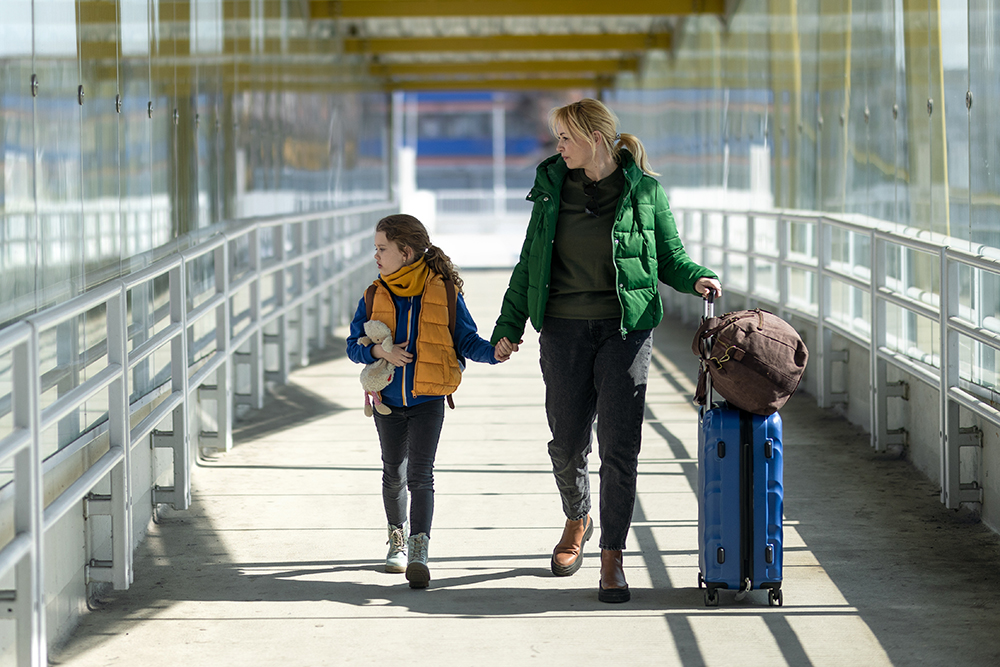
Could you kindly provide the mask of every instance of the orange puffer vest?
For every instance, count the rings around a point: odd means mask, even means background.
[[[448,304],[448,297],[443,278],[438,274],[430,272],[425,283],[418,320],[413,387],[413,396],[433,396],[450,395],[457,389],[461,381],[462,373],[457,357],[450,325],[450,314]],[[394,342],[397,316],[392,296],[381,280],[375,280],[376,290],[372,303],[371,319],[385,322],[392,331]]]

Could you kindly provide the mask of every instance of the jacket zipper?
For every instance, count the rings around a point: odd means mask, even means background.
[[[621,292],[624,288],[624,284],[619,282],[619,268],[617,262],[617,241],[615,238],[615,228],[617,224],[622,218],[624,214],[624,206],[622,202],[626,197],[630,199],[631,195],[632,184],[625,173],[623,172],[628,190],[627,193],[623,192],[624,197],[619,200],[619,205],[616,210],[616,216],[612,228],[612,243],[613,263],[615,271],[615,281],[617,286],[616,293],[619,303],[621,315],[620,324],[620,332],[623,340],[627,338],[628,331],[624,325],[624,321],[625,309]]]
[[[543,223],[539,232],[545,234],[548,243],[547,250],[549,254],[549,274],[544,285],[546,302],[547,302],[549,293],[549,287],[551,279],[551,268],[552,246],[554,244],[555,224],[543,224],[558,219],[558,208],[554,211],[552,210],[556,196],[554,193],[542,188],[536,187],[532,187],[525,199],[537,204],[540,197],[543,210],[540,222]],[[552,238],[548,238],[548,231],[552,231]]]
[[[615,271],[616,295],[619,302],[620,312],[620,332],[623,339],[626,339],[628,333],[624,325],[624,311],[625,309],[622,297],[621,290],[624,289],[623,283],[619,283],[620,277],[619,267],[616,260],[617,240],[615,237],[615,227],[617,223],[617,217],[615,223],[613,223],[611,236],[612,244],[612,259]]]

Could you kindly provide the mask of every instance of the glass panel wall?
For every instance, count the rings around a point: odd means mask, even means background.
[[[33,309],[35,304],[35,293],[37,228],[35,210],[34,114],[31,81],[33,70],[31,0],[10,0],[4,4],[4,17],[0,25],[0,160],[0,256],[0,323],[17,317],[12,313]]]
[[[241,218],[343,208],[390,200],[390,99],[352,56],[342,54],[335,26],[322,32],[303,18],[303,3],[287,0],[3,0],[0,27],[0,327],[70,299],[99,284],[137,270],[239,222]],[[44,337],[40,354],[45,402],[52,402],[99,370],[108,353],[103,312],[96,311],[64,323]],[[166,277],[128,291],[129,347],[133,350],[167,325]],[[47,453],[59,449],[105,418],[107,407],[96,402],[65,418],[46,438]],[[170,381],[168,366],[162,354],[134,368],[130,381],[131,400],[140,400]],[[188,294],[191,308],[215,287],[212,256],[191,268],[203,282]],[[190,354],[194,360],[209,355],[215,344],[210,332],[195,329]],[[9,419],[9,400],[0,395],[0,423]],[[334,230],[347,236],[356,230]]]
[[[994,0],[969,0],[968,42],[969,56],[968,60],[969,146],[969,239],[973,245],[986,245],[993,248],[1000,248],[1000,164],[1000,126],[996,121],[996,110],[1000,108],[1000,80],[997,76],[997,69],[1000,64],[1000,8]],[[993,292],[992,303],[1000,303],[1000,294]]]
[[[1000,30],[1000,11],[988,0],[948,3],[937,0],[856,0],[850,3],[827,3],[816,0],[745,0],[728,25],[709,17],[691,17],[682,23],[672,57],[649,56],[640,75],[619,77],[616,89],[605,91],[605,99],[619,113],[625,131],[638,127],[667,188],[724,188],[733,203],[752,191],[764,189],[777,207],[855,213],[925,229],[993,247],[1000,245],[996,224],[1000,185],[995,168],[1000,132],[987,114],[1000,97],[995,72]],[[769,161],[769,176],[763,179],[755,166],[762,155]]]
[[[315,34],[302,16],[302,3],[283,0],[244,2],[139,0],[6,0],[0,22],[0,133],[2,137],[0,195],[0,327],[70,298],[95,285],[137,269],[242,217],[339,208],[390,199],[390,97],[374,87],[361,65],[339,51],[337,35]],[[154,296],[131,295],[139,303]]]

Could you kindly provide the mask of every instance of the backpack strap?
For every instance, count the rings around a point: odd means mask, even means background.
[[[452,337],[454,338],[456,326],[457,312],[457,291],[454,283],[450,280],[446,279],[444,282],[448,302],[449,318],[449,327]]]
[[[366,318],[370,320],[373,308],[373,300],[378,286],[373,282],[365,291]]]
[[[443,282],[446,291],[449,315],[449,328],[454,342],[457,314],[457,291],[453,281],[446,278]],[[449,408],[454,409],[455,405],[452,395],[450,394],[445,397]]]

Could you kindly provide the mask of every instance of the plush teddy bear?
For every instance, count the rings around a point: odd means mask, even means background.
[[[384,415],[391,413],[391,409],[383,403],[379,392],[387,386],[392,380],[395,367],[384,359],[376,359],[374,363],[367,364],[361,371],[360,380],[365,393],[365,415],[371,417],[373,413],[373,409]],[[375,320],[370,320],[364,323],[365,336],[358,339],[360,345],[378,344],[387,352],[391,352],[393,348],[393,341],[389,327],[381,321]]]

